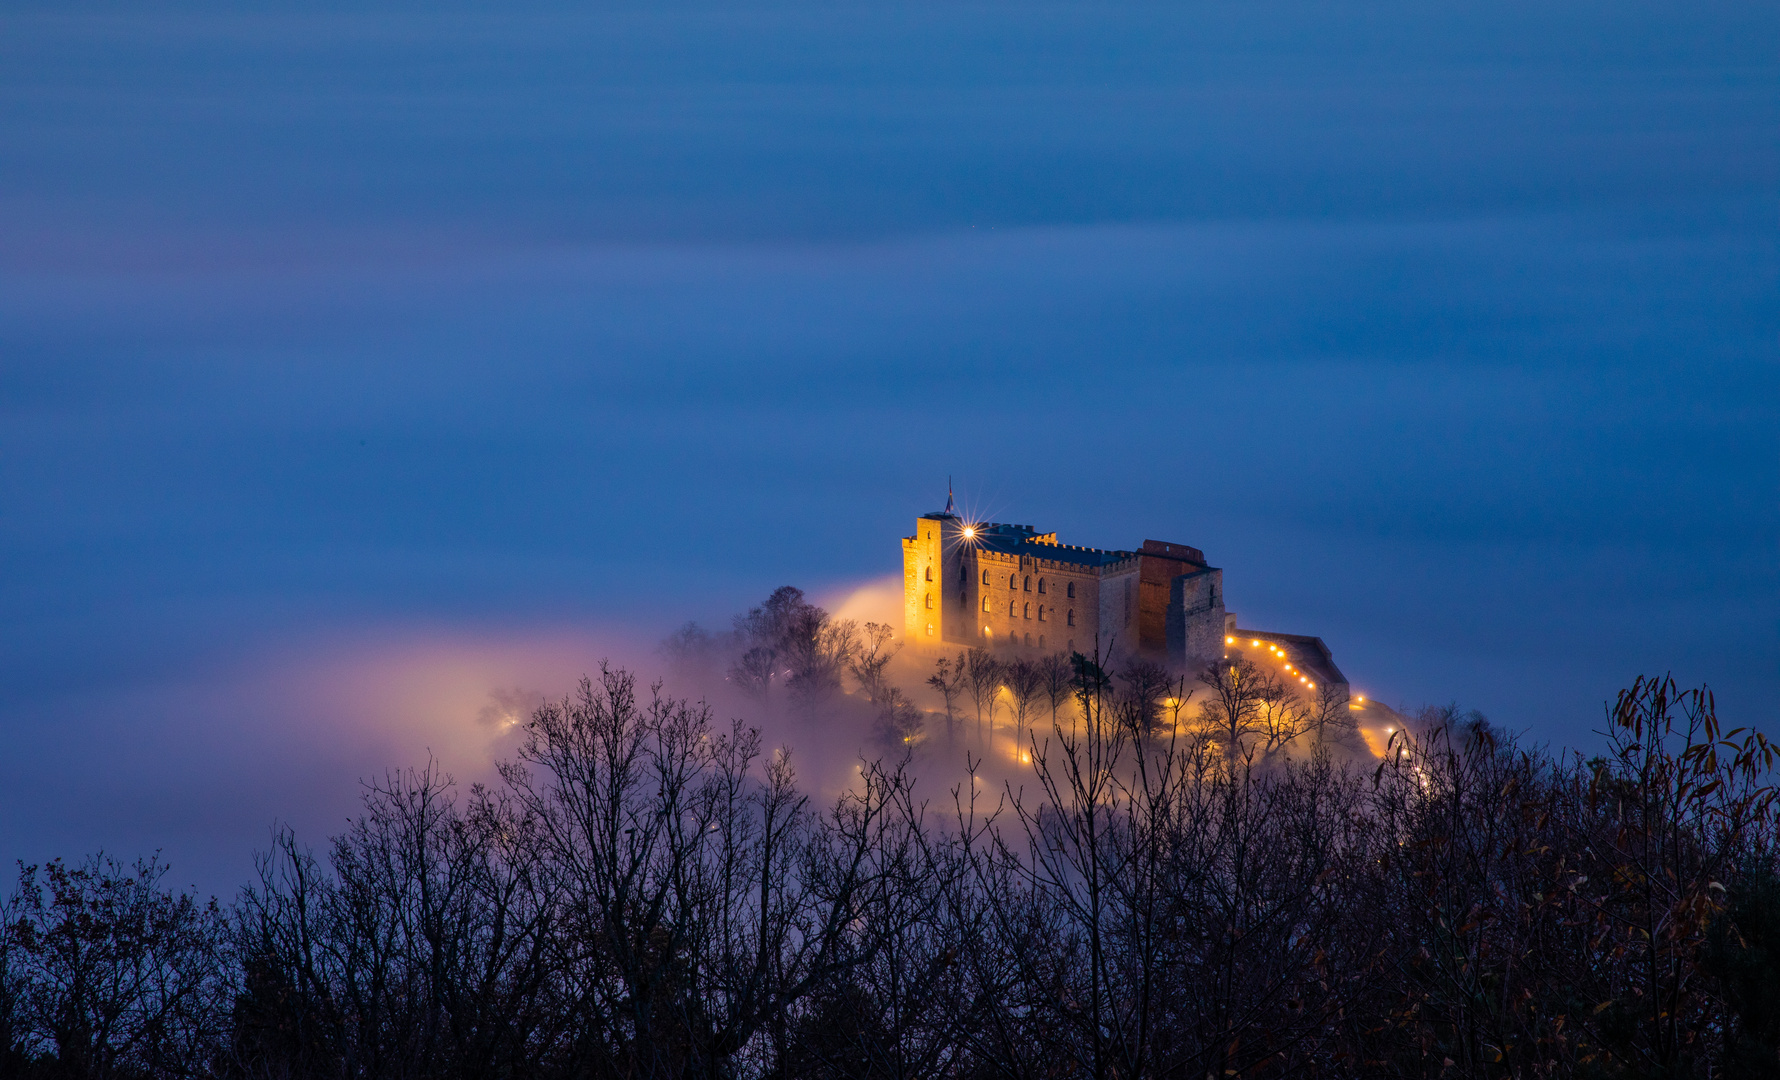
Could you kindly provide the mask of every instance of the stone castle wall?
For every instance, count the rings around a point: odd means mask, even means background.
[[[1212,656],[1224,637],[1221,571],[1204,567],[1199,549],[1146,540],[1141,551],[1098,564],[989,550],[963,541],[961,519],[936,514],[918,518],[914,537],[904,537],[905,643],[919,652],[1014,644],[1022,648],[1147,655],[1173,664],[1184,657]],[[1042,543],[1056,544],[1056,534],[1004,526]]]
[[[1227,617],[1223,595],[1220,569],[1208,568],[1199,572],[1177,577],[1171,582],[1167,652],[1170,657],[1180,660],[1189,669],[1208,663],[1222,656],[1224,652]]]

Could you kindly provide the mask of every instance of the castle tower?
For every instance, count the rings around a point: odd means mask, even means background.
[[[905,641],[919,648],[937,645],[947,637],[946,617],[957,618],[957,595],[960,520],[949,509],[917,517],[914,535],[903,538],[905,617]],[[952,607],[948,611],[948,583],[952,586]],[[952,503],[948,492],[948,509]]]

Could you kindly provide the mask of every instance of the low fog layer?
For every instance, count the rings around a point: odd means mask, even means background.
[[[922,797],[945,803],[975,761],[980,791],[996,794],[1029,782],[1029,749],[1073,724],[1072,689],[1030,689],[1023,719],[1004,673],[979,707],[961,682],[948,723],[943,695],[931,684],[940,657],[955,665],[963,650],[920,656],[902,646],[900,580],[888,578],[807,597],[790,588],[818,648],[803,659],[821,669],[820,686],[788,685],[790,656],[775,655],[763,678],[751,684],[737,673],[748,650],[772,643],[772,631],[744,632],[770,598],[708,628],[690,622],[659,639],[631,630],[464,634],[413,628],[244,658],[227,669],[191,672],[186,680],[89,694],[68,700],[69,725],[24,731],[12,742],[13,760],[55,763],[15,772],[1,799],[0,855],[33,863],[102,849],[126,857],[158,851],[174,866],[174,880],[226,897],[249,876],[252,855],[282,826],[317,844],[359,812],[364,787],[389,773],[430,764],[467,786],[492,780],[497,763],[511,758],[536,708],[573,694],[577,681],[609,665],[662,684],[663,693],[704,705],[721,728],[735,721],[760,731],[763,746],[788,749],[801,785],[824,805],[855,785],[862,762],[908,760]],[[1377,702],[1351,728],[1303,734],[1287,749],[1258,744],[1264,759],[1323,747],[1339,758],[1373,756],[1397,715]],[[1156,699],[1184,696],[1187,705],[1157,707],[1182,734],[1196,731],[1210,691],[1193,672],[1175,671],[1151,691]],[[880,627],[874,685],[861,682],[869,627]],[[1066,656],[996,651],[978,654],[997,662],[1049,659],[1067,669]],[[1115,686],[1125,688],[1123,658],[1103,657]],[[79,756],[62,752],[69,730],[83,733]]]

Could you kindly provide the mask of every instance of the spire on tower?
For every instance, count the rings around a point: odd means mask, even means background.
[[[950,475],[948,477],[948,496],[944,513],[951,514],[955,513],[952,487],[952,479]]]

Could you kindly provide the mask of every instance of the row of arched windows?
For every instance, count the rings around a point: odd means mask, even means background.
[[[1027,646],[1032,646],[1034,642],[1032,633],[1019,634],[1012,633],[1007,636],[1016,644],[1022,643]],[[1042,649],[1046,647],[1046,638],[1043,634],[1037,636],[1037,646]],[[993,632],[987,627],[982,627],[984,638],[993,638]],[[1069,639],[1065,651],[1074,652],[1075,648],[1074,639]]]
[[[1033,604],[1029,602],[1024,604],[1013,600],[1009,605],[1008,618],[1030,619],[1034,617]],[[1043,604],[1037,606],[1037,621],[1044,622],[1054,615],[1054,608],[1049,609]],[[982,610],[986,613],[994,610],[991,598],[985,597],[982,602]],[[1072,608],[1066,612],[1066,625],[1075,626],[1075,614]]]
[[[1014,591],[1034,592],[1034,580],[1031,575],[1021,576],[1016,573],[1010,573],[1008,588]],[[1040,594],[1047,594],[1047,581],[1042,577],[1038,577],[1035,591]],[[1067,582],[1066,587],[1067,598],[1074,599],[1076,595],[1076,587],[1074,582]],[[982,585],[988,586],[992,585],[991,572],[985,568],[982,572]]]

